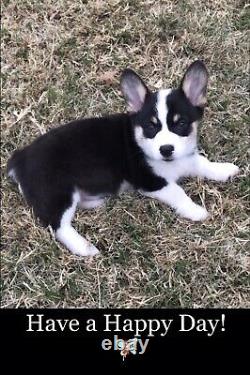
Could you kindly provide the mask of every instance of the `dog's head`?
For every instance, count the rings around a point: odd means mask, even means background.
[[[169,161],[187,156],[195,151],[197,142],[197,127],[198,121],[202,118],[204,106],[206,102],[206,91],[208,78],[208,74],[205,65],[199,60],[191,64],[187,70],[181,82],[180,86],[176,89],[170,89],[160,90],[154,93],[149,90],[143,81],[135,72],[130,69],[124,70],[121,77],[121,89],[126,101],[134,127],[136,141],[145,154],[150,158],[156,160],[164,160]]]

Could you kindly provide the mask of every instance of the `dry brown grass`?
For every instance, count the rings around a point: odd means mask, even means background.
[[[248,101],[247,90],[249,59],[248,37],[249,8],[244,1],[223,0],[203,1],[197,0],[177,1],[127,1],[23,0],[4,0],[2,27],[2,171],[2,307],[245,307],[250,306],[249,290],[248,215],[247,210],[249,183],[247,179],[248,119],[247,115]],[[211,220],[202,224],[193,223],[180,219],[167,208],[151,200],[132,195],[123,195],[119,200],[110,200],[106,206],[90,213],[79,211],[75,223],[78,229],[102,249],[102,255],[91,260],[75,257],[55,243],[49,232],[37,225],[30,210],[5,175],[6,162],[12,151],[32,141],[35,137],[53,127],[79,117],[99,115],[124,110],[124,104],[119,92],[118,81],[121,70],[129,66],[140,72],[152,88],[177,84],[188,63],[197,58],[204,58],[210,72],[209,103],[201,130],[201,148],[205,149],[211,160],[236,162],[241,168],[241,174],[231,183],[223,184],[193,180],[185,182],[185,188],[196,201],[204,201],[212,216]]]

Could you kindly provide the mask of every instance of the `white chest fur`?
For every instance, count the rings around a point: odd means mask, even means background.
[[[150,159],[149,164],[152,168],[154,173],[159,176],[164,178],[166,181],[170,182],[174,182],[178,180],[179,178],[183,177],[192,176],[192,173],[193,175],[196,164],[197,154],[193,154],[195,155],[186,156],[188,157],[178,159],[168,162],[162,160],[156,161],[158,160],[151,160]]]

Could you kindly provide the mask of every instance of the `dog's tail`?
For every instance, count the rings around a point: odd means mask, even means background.
[[[24,150],[16,150],[12,155],[8,161],[7,166],[7,175],[16,183],[18,183],[18,177],[17,177],[19,166],[23,159],[24,154]]]

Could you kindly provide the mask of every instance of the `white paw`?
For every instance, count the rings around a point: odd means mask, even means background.
[[[193,221],[203,221],[207,219],[210,216],[208,212],[205,208],[194,203],[188,207],[182,208],[178,210],[177,211],[178,214],[183,217]]]
[[[94,256],[100,253],[98,249],[93,245],[90,244],[88,248],[88,255],[90,256]]]
[[[214,180],[224,182],[236,175],[238,174],[240,170],[238,166],[237,166],[232,163],[218,163],[214,172]]]
[[[90,243],[88,243],[81,248],[74,251],[74,254],[81,256],[94,256],[98,254],[99,252],[99,251],[95,246]]]
[[[70,225],[62,225],[56,232],[56,237],[64,246],[70,250],[73,254],[81,256],[93,256],[99,253],[99,250],[84,238]]]

